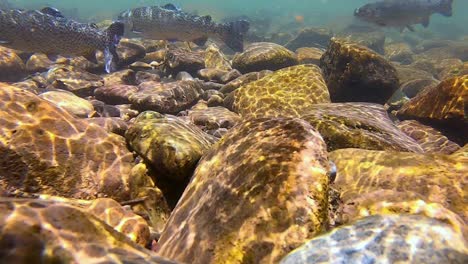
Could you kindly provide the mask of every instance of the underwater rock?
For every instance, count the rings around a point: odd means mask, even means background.
[[[86,120],[88,121],[86,122],[95,124],[105,129],[106,131],[114,133],[123,136],[128,128],[128,123],[118,117],[96,117],[94,118],[90,118]]]
[[[206,108],[193,108],[187,111],[188,120],[192,123],[200,128],[204,131],[209,134],[214,135],[217,130],[222,129],[229,129],[236,125],[241,119],[239,115],[231,111],[226,108],[217,106],[218,107],[210,107],[206,106]]]
[[[364,218],[352,224],[339,227],[328,233],[315,238],[295,250],[279,263],[284,264],[319,263],[335,264],[344,263],[427,263],[433,264],[442,263],[465,263],[468,259],[468,250],[463,236],[453,230],[450,225],[444,222],[418,215],[378,215]]]
[[[293,35],[289,33],[285,32],[278,32],[271,34],[272,35],[268,38],[259,38],[256,40],[251,42],[260,42],[264,41],[278,44],[284,46],[291,40],[293,39]]]
[[[146,54],[146,50],[144,46],[141,45],[137,42],[131,39],[121,39],[117,47],[117,52],[119,59],[119,65],[129,65],[139,60],[144,58]]]
[[[183,71],[182,71],[178,73],[177,74],[175,77],[176,80],[179,81],[194,80],[194,79],[190,73]]]
[[[390,61],[395,61],[400,63],[404,65],[411,64],[413,61],[413,56],[414,54],[409,44],[402,42],[397,42],[395,43],[391,43],[387,45],[385,45],[384,50],[385,58],[389,60]]]
[[[459,59],[463,61],[468,61],[468,43],[461,43],[457,42],[453,43],[439,47],[435,47],[418,54],[417,57],[431,59],[429,60],[440,61],[444,59],[454,58]]]
[[[134,242],[144,247],[150,242],[150,232],[148,224],[142,217],[133,213],[130,208],[126,209],[113,199],[105,198],[98,198],[90,203],[85,209],[87,212],[92,214],[119,232],[125,235]]]
[[[59,202],[34,199],[15,199],[1,198],[0,203],[0,243],[2,247],[0,258],[7,263],[55,262],[60,263],[74,262],[79,263],[90,263],[100,261],[114,262],[117,260],[123,262],[154,263],[173,263],[157,255],[132,241],[90,213],[83,209]],[[121,227],[128,227],[135,228],[135,226],[129,226],[130,222]]]
[[[144,82],[152,81],[156,82],[160,82],[161,81],[161,77],[157,74],[156,73],[139,71],[139,72],[136,73],[136,84],[138,85]]]
[[[174,210],[158,243],[158,254],[183,262],[198,263],[275,263],[291,250],[321,232],[327,227],[328,187],[330,169],[325,144],[319,134],[308,124],[300,119],[280,118],[264,118],[247,121],[238,125],[231,130],[203,156],[190,182],[178,204]]]
[[[220,81],[221,83],[225,84],[243,75],[237,70],[233,69],[226,73],[225,75],[221,76]]]
[[[146,54],[144,58],[140,60],[143,62],[151,64],[155,62],[159,64],[162,64],[165,60],[167,53],[167,49],[161,49],[159,50],[147,53]]]
[[[210,68],[217,69],[223,71],[229,71],[233,69],[229,60],[220,50],[215,44],[211,44],[206,48],[205,53],[205,66],[206,68]]]
[[[384,33],[379,31],[372,31],[368,32],[361,32],[343,33],[339,34],[338,37],[348,42],[353,43],[364,46],[382,55],[385,54],[385,40],[386,38]]]
[[[125,104],[123,105],[117,105],[114,107],[118,108],[118,109],[120,113],[120,118],[125,121],[129,121],[133,118],[137,116],[139,113],[139,111],[131,108],[131,104]]]
[[[390,119],[383,106],[377,104],[363,103],[333,103],[331,104],[318,104],[310,106],[301,118],[308,122],[319,131],[327,144],[328,151],[346,148],[356,148],[376,150],[392,150],[414,152],[422,152],[422,149],[417,142],[399,130]]]
[[[294,50],[305,47],[318,48],[325,48],[329,45],[330,40],[333,36],[333,33],[329,29],[323,28],[307,28],[301,30],[296,37],[288,42],[285,46],[287,49]]]
[[[40,86],[42,85],[32,79],[27,79],[21,82],[11,83],[12,86],[29,91],[30,92],[37,95],[41,93],[43,90],[45,88]]]
[[[26,66],[22,60],[15,52],[16,51],[6,48],[0,46],[0,81],[7,81],[12,82],[20,80],[27,75]]]
[[[47,81],[51,86],[55,88],[64,90],[69,91],[81,97],[84,97],[93,95],[95,89],[104,85],[103,79],[99,76],[85,71],[76,67],[60,65],[53,68],[48,71],[46,77]]]
[[[397,114],[400,119],[414,119],[425,123],[444,126],[460,136],[463,144],[467,143],[466,133],[468,130],[467,108],[468,100],[468,75],[466,75],[447,79],[443,81],[437,86],[426,89],[413,98],[400,109]]]
[[[209,81],[211,82],[204,82],[202,88],[205,91],[211,90],[218,91],[223,87],[224,87],[224,85],[219,83],[213,82]],[[224,95],[223,96],[224,98]]]
[[[71,66],[92,73],[99,74],[103,72],[104,72],[104,57],[102,52],[97,52],[96,55],[97,61],[99,63],[94,63],[85,58],[81,56],[69,58],[62,57],[60,56],[55,60],[55,64],[58,65]]]
[[[185,122],[174,116],[166,115],[162,115],[156,112],[146,111],[139,115],[130,126],[125,135],[128,145],[157,170],[158,174],[169,179],[174,183],[187,181],[191,176],[196,164],[201,157],[211,146],[216,141],[212,137],[208,135],[195,126]]]
[[[440,132],[433,128],[422,124],[415,120],[407,120],[402,122],[397,125],[399,129],[412,138],[418,142],[418,143],[423,149],[425,153],[436,153],[451,154],[461,148],[459,145],[451,141]]]
[[[47,194],[80,199],[92,199],[103,196],[123,201],[135,198],[135,192],[144,187],[152,187],[146,176],[142,175],[131,175],[134,159],[132,153],[128,151],[124,139],[96,125],[88,123],[85,119],[78,119],[55,105],[29,92],[11,86],[1,85],[0,94],[0,151],[1,155],[0,164],[0,187],[8,191],[18,190],[23,192]]]
[[[323,79],[321,69],[315,65],[309,64],[290,67],[279,70],[256,81],[251,82],[246,85],[242,86],[228,96],[225,101],[225,106],[229,109],[240,114],[242,118],[261,117],[269,116],[272,117],[298,117],[307,112],[310,106],[320,103],[330,103],[330,98],[327,86]]]
[[[215,94],[210,97],[207,102],[208,106],[211,107],[223,106],[224,102],[224,97],[217,94]]]
[[[54,62],[50,60],[47,56],[47,55],[39,53],[37,53],[30,56],[26,63],[26,68],[29,72],[33,73],[40,72],[44,72],[48,70],[52,66]]]
[[[400,88],[403,93],[409,98],[413,98],[419,93],[425,89],[428,88],[432,87],[437,86],[440,82],[433,78],[424,78],[422,79],[416,79],[408,81],[402,84]]]
[[[295,53],[278,44],[265,42],[260,42],[251,44],[245,48],[244,52],[236,55],[233,59],[233,67],[243,73],[255,72],[265,70],[270,70],[274,71],[280,69],[296,65],[298,63]]]
[[[57,90],[58,91],[51,91],[40,94],[39,97],[48,101],[63,109],[76,116],[86,118],[90,116],[94,112],[94,108],[92,104],[88,101],[79,97],[74,94],[70,92]]]
[[[183,48],[172,48],[167,51],[165,62],[166,70],[170,73],[175,74],[182,71],[185,71],[193,75],[194,75],[201,69],[205,68],[205,51],[191,51],[187,49]]]
[[[222,77],[229,72],[227,71],[214,68],[206,68],[198,71],[197,74],[200,79],[207,81],[213,81],[220,82]]]
[[[211,89],[209,90],[205,90],[201,97],[203,100],[207,101],[213,96],[218,96],[222,98],[224,98],[224,94],[216,90]]]
[[[120,109],[117,107],[113,105],[109,105],[101,101],[93,99],[90,100],[96,112],[95,113],[92,117],[119,117],[121,116]]]
[[[320,65],[329,89],[332,102],[370,102],[384,104],[399,87],[399,82],[395,68],[381,56],[369,49],[358,45],[346,42],[337,38],[333,38],[327,50],[321,59]]]
[[[304,47],[296,50],[297,57],[299,62],[299,64],[312,64],[319,65],[320,63],[320,59],[324,53],[324,51],[318,48],[312,48]]]
[[[105,86],[118,85],[135,85],[136,83],[136,72],[130,69],[126,69],[103,75],[104,84]]]
[[[246,85],[251,82],[258,80],[274,72],[267,70],[262,70],[264,71],[256,72],[251,72],[240,76],[233,80],[229,82],[220,89],[220,93],[221,92],[225,94],[228,94],[232,92],[242,86]]]
[[[144,82],[139,85],[139,91],[131,95],[129,98],[133,108],[142,111],[152,110],[164,114],[176,114],[181,111],[188,109],[198,101],[203,92],[202,85],[203,87],[203,82],[196,80],[184,80],[167,83],[151,82]]]
[[[96,99],[100,100],[108,104],[115,105],[126,104],[130,103],[129,97],[134,94],[139,90],[137,86],[118,84],[110,84],[112,85],[107,85],[97,88],[94,92]]]
[[[131,69],[135,71],[141,71],[152,70],[153,68],[153,66],[147,63],[139,61],[137,61],[128,66]]]
[[[397,72],[398,79],[400,80],[400,84],[404,84],[410,81],[421,79],[434,79],[434,77],[431,73],[417,68],[412,66],[413,65],[394,65],[395,68]]]
[[[452,64],[448,65],[438,72],[437,77],[441,80],[447,79],[453,77],[465,75],[468,75],[468,61],[466,62],[456,61],[458,62],[452,61]],[[445,59],[442,63],[446,61]]]
[[[354,207],[358,206],[357,199],[361,199],[360,203],[397,202],[405,202],[413,200],[421,200],[427,203],[437,203],[455,213],[466,222],[468,218],[468,213],[465,208],[465,186],[468,180],[468,166],[467,157],[461,155],[427,154],[387,151],[378,151],[358,149],[343,149],[330,152],[330,159],[336,164],[337,174],[332,187],[340,191],[340,198],[345,205],[349,203]],[[363,197],[368,197],[369,202],[363,202]],[[390,192],[391,196],[382,192]],[[405,213],[404,209],[401,213]]]

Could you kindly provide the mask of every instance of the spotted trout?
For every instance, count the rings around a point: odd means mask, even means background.
[[[124,22],[126,28],[125,32],[137,34],[145,38],[151,39],[175,41],[188,41],[193,42],[198,45],[203,46],[209,37],[223,41],[229,47],[235,51],[242,51],[244,34],[249,30],[249,21],[242,20],[221,24],[213,22],[211,16],[199,16],[184,12],[179,8],[172,4],[168,4],[163,6],[157,6],[141,7],[125,11],[120,14],[118,20]]]
[[[79,56],[83,56],[93,62],[97,62],[95,52],[99,50],[104,52],[105,64],[105,68],[107,72],[114,71],[119,59],[116,50],[116,48],[124,32],[124,25],[120,22],[113,22],[106,31],[99,30],[95,25],[80,23],[63,17],[58,9],[47,7],[40,11],[36,10],[0,10],[0,45],[10,48],[30,52],[37,52],[44,53],[48,55]]]
[[[354,15],[360,19],[380,26],[393,27],[399,28],[402,32],[405,27],[414,32],[412,25],[417,24],[421,24],[425,27],[428,27],[430,20],[430,16],[435,13],[448,17],[452,16],[452,6],[453,0],[385,0],[380,2],[370,3],[365,5],[355,10]]]

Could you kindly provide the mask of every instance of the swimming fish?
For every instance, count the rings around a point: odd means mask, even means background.
[[[116,48],[124,32],[124,26],[122,22],[113,22],[106,31],[99,30],[95,25],[80,23],[63,17],[59,10],[50,7],[46,7],[40,11],[36,10],[0,10],[0,45],[10,48],[30,52],[37,52],[44,53],[48,55],[79,56],[83,56],[93,62],[97,62],[95,53],[98,49],[104,52],[105,62],[105,68],[107,72],[114,71],[119,59],[116,50]]]
[[[453,0],[385,0],[380,2],[370,3],[365,5],[355,10],[354,15],[362,20],[382,26],[399,28],[402,32],[406,28],[414,32],[413,24],[421,24],[425,27],[428,27],[431,14],[438,13],[447,17],[452,16],[452,6]]]
[[[200,46],[204,45],[209,37],[224,41],[226,45],[235,51],[242,51],[244,34],[249,30],[249,22],[245,20],[241,20],[222,24],[215,23],[210,16],[199,16],[187,13],[172,4],[167,4],[163,6],[157,6],[141,7],[125,11],[120,14],[118,20],[123,21],[126,27],[126,32],[133,32],[145,38],[151,39],[175,41],[190,41]]]

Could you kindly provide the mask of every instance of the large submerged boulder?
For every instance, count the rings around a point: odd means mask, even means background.
[[[183,262],[198,263],[276,263],[291,250],[324,230],[328,223],[328,189],[330,168],[325,145],[320,135],[308,124],[300,119],[280,118],[262,118],[244,122],[231,130],[202,158],[188,186],[169,220],[159,242],[158,254]]]
[[[365,47],[336,38],[333,38],[325,54],[322,56],[320,65],[329,89],[332,102],[371,102],[384,104],[399,87],[399,81],[395,68],[379,54]]]

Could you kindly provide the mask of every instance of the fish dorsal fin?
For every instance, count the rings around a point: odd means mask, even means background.
[[[162,8],[167,9],[165,10],[177,11],[181,11],[181,8],[180,8],[173,4],[169,3],[167,4],[162,6]]]
[[[50,15],[57,18],[64,18],[64,17],[61,12],[57,9],[52,7],[44,7],[41,11],[42,13]]]

